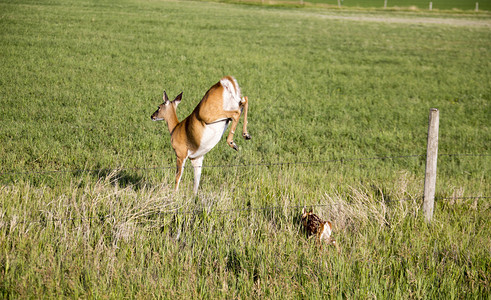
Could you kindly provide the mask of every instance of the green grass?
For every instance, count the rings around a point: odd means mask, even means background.
[[[181,1],[0,1],[0,104],[4,107],[0,119],[0,292],[2,298],[140,298],[144,297],[215,298],[486,298],[490,291],[490,199],[490,195],[490,64],[491,34],[487,15],[466,16],[450,14],[433,16],[393,12],[353,11],[336,13],[318,8],[281,8]],[[223,166],[203,169],[199,198],[191,198],[192,170],[186,168],[178,195],[172,193],[175,159],[165,124],[149,121],[165,89],[171,98],[184,90],[178,113],[180,120],[189,114],[209,87],[227,74],[235,75],[249,101],[249,131],[254,138],[247,142],[236,136],[240,151],[235,153],[223,141],[205,157],[204,166]],[[440,126],[437,195],[434,221],[427,226],[420,212],[425,156],[389,159],[337,160],[425,154],[429,108],[440,109]],[[313,211],[333,221],[340,248],[318,248],[301,230],[299,214],[304,204],[317,205]],[[332,161],[318,164],[279,164],[314,161]]]

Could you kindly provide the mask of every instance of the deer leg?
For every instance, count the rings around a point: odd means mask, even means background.
[[[248,120],[247,122],[248,104],[248,97],[246,96],[242,98],[239,108],[241,113],[242,111],[244,115],[244,121],[242,137],[247,140],[251,139],[251,137],[247,131],[247,126]],[[240,112],[239,114],[236,118],[232,118],[232,122],[231,127],[229,134],[227,138],[227,144],[235,150],[239,150],[237,146],[233,140],[233,136],[237,127],[240,115]]]
[[[193,191],[194,195],[197,195],[199,185],[200,181],[202,167],[204,156],[201,156],[201,157],[193,159],[191,159],[191,162],[194,169],[194,184]]]
[[[185,164],[186,158],[182,159],[182,158],[177,157],[176,164],[176,171],[175,186],[175,190],[177,193],[179,186],[179,185],[181,178],[183,169]]]
[[[252,138],[251,137],[248,133],[247,130],[247,126],[248,120],[247,122],[248,104],[248,98],[246,95],[244,98],[243,96],[240,106],[241,106],[244,117],[243,131],[242,135],[244,139],[248,140]]]
[[[238,110],[230,117],[232,120],[231,128],[227,137],[227,144],[232,148],[237,151],[238,151],[238,147],[237,146],[233,140],[233,138],[236,128],[237,127],[240,115],[240,110]]]
[[[211,118],[203,117],[203,121],[206,123],[212,123],[217,121],[218,120],[231,119],[232,121],[231,128],[227,137],[227,144],[232,148],[235,150],[239,150],[233,139],[236,127],[237,127],[241,111],[239,108],[238,110],[228,111],[223,111],[219,113],[217,113]]]

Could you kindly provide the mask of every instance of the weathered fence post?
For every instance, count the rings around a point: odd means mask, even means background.
[[[387,7],[387,0],[384,0],[384,9],[388,8]]]
[[[480,3],[476,2],[475,9],[476,12],[480,11],[479,10],[479,4]]]
[[[432,2],[429,2],[429,9],[431,12],[432,8]]]
[[[439,116],[439,110],[435,108],[430,109],[429,119],[426,162],[425,174],[424,195],[423,211],[427,222],[431,221],[433,215],[435,190],[436,182],[437,166],[438,144]]]

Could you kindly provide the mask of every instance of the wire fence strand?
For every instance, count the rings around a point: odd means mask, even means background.
[[[379,160],[390,160],[410,158],[425,157],[427,154],[411,154],[409,155],[381,156],[369,157],[360,157],[344,158],[323,160],[309,161],[277,162],[262,162],[246,164],[233,164],[205,165],[201,168],[248,168],[265,166],[266,167],[288,166],[297,165],[317,165],[333,163],[343,163],[360,161]],[[96,173],[118,171],[146,171],[172,169],[177,168],[174,166],[153,166],[151,167],[131,167],[127,168],[121,167],[115,167],[91,169],[74,169],[54,170],[20,171],[12,170],[10,171],[0,172],[0,177],[11,175],[43,175],[67,173],[72,173],[76,174],[81,173]],[[439,154],[439,156],[454,157],[486,157],[491,156],[491,154]],[[191,168],[188,164],[186,167]]]
[[[312,208],[326,207],[330,204],[318,204],[290,205],[284,205],[252,207],[243,207],[224,209],[210,209],[210,207],[201,207],[189,210],[184,210],[179,208],[166,211],[149,212],[146,216],[156,216],[160,217],[164,216],[191,215],[193,216],[205,213],[223,215],[233,213],[240,213],[256,211],[271,211],[299,209],[299,210],[305,207]],[[24,220],[16,221],[16,224],[47,223],[53,223],[58,222],[62,223],[80,221],[85,220],[89,221],[94,220],[98,220],[104,224],[107,220],[114,220],[118,218],[114,215],[107,215],[101,216],[100,215],[87,217],[82,216],[78,217],[60,218],[50,218],[44,217],[43,220],[30,220],[32,221]],[[450,200],[491,199],[491,196],[461,196],[457,197],[436,197],[435,200]],[[395,202],[418,201],[422,201],[424,197],[414,197],[412,198],[408,198],[392,200],[383,199],[385,203]],[[10,223],[12,219],[5,218],[0,218],[0,222],[4,224]]]

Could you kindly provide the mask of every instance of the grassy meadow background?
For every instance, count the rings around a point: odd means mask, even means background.
[[[282,8],[189,1],[1,1],[0,6],[0,105],[0,294],[2,298],[319,298],[488,298],[491,291],[491,189],[490,180],[491,18],[489,14],[335,11],[318,8]],[[249,101],[249,130],[253,140],[243,141],[237,129],[236,140],[240,150],[235,152],[222,141],[205,157],[199,197],[192,198],[192,169],[186,167],[178,194],[172,192],[175,158],[165,123],[149,120],[165,89],[170,97],[185,92],[177,113],[181,120],[190,113],[210,86],[227,74],[235,76]],[[425,224],[421,213],[428,114],[431,107],[440,109],[439,155],[435,213],[433,223]],[[339,249],[318,246],[301,230],[300,215],[302,205],[313,206],[315,212],[334,223]]]

